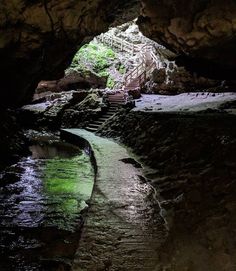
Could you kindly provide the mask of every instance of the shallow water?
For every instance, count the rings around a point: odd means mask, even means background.
[[[81,211],[85,210],[92,191],[94,180],[94,175],[93,168],[90,162],[90,157],[72,145],[62,143],[58,141],[43,141],[33,145],[30,148],[32,155],[21,159],[17,164],[10,167],[1,175],[0,184],[0,226],[1,230],[0,237],[0,270],[69,270],[75,252],[78,245],[79,234],[83,221]]]

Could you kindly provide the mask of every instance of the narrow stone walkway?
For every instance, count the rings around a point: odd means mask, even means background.
[[[66,137],[75,136],[81,137],[88,141],[93,149],[97,164],[97,176],[88,214],[83,230],[72,271],[130,271],[159,270],[158,263],[158,250],[165,239],[167,234],[164,221],[160,215],[159,205],[155,197],[155,190],[145,180],[142,176],[142,170],[129,163],[120,160],[131,157],[125,148],[110,140],[99,137],[87,131],[79,129],[67,129],[62,131]]]

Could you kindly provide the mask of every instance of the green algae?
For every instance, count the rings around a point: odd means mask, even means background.
[[[59,227],[68,228],[68,224],[72,224],[75,219],[80,211],[87,207],[86,201],[87,203],[91,196],[94,180],[94,174],[92,166],[90,162],[90,157],[83,153],[84,154],[68,159],[63,159],[59,158],[55,159],[50,159],[45,161],[45,165],[43,171],[43,193],[49,204],[49,213],[59,213],[63,220],[60,219],[60,223]]]

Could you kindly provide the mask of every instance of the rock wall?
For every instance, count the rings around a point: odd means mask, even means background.
[[[236,117],[219,114],[195,114],[190,115],[184,114],[156,114],[140,112],[122,112],[103,128],[102,134],[106,136],[120,137],[121,141],[130,147],[140,156],[142,161],[154,169],[147,176],[159,193],[157,197],[162,207],[162,213],[165,217],[169,226],[169,239],[157,253],[157,257],[159,257],[160,267],[154,270],[160,271],[169,270],[174,271],[193,270],[211,271],[234,270],[236,263],[235,235],[236,219],[236,208],[235,197],[236,185],[235,181],[236,175],[235,166],[236,160],[235,156],[236,146]]]
[[[37,0],[33,1],[23,0],[8,1],[2,0],[0,4],[0,84],[1,88],[0,97],[1,106],[15,105],[24,102],[29,99],[40,80],[55,80],[62,77],[64,70],[69,64],[78,47],[98,34],[107,30],[109,26],[124,23],[138,16],[139,12],[139,0],[128,1],[122,0],[107,1],[103,0],[74,0],[70,1],[60,0]],[[145,35],[172,50],[178,55],[178,63],[183,63],[191,70],[197,71],[207,76],[225,79],[234,77],[236,66],[235,62],[236,54],[235,46],[236,40],[235,34],[236,26],[236,3],[232,0],[223,1],[219,0],[183,0],[179,1],[169,0],[142,0],[142,9],[138,24]]]
[[[35,91],[34,97],[32,98],[36,99],[38,95],[40,98],[40,93],[43,97],[44,93],[52,92],[53,93],[57,93],[65,91],[75,90],[79,90],[81,89],[86,90],[92,89],[101,88],[105,89],[106,85],[106,77],[100,77],[96,74],[89,71],[88,71],[84,74],[80,72],[74,71],[72,71],[69,73],[64,77],[58,80],[48,81],[41,81],[38,85]]]
[[[234,78],[236,67],[235,61],[236,55],[235,47],[236,41],[236,37],[235,33],[236,27],[236,2],[232,0],[227,0],[223,1],[219,0],[183,0],[179,1],[171,0],[142,0],[142,6],[141,15],[138,23],[141,30],[145,35],[161,44],[165,45],[169,49],[175,52],[178,56],[178,63],[183,63],[191,70],[197,71],[202,74],[207,76],[226,79],[227,78]]]
[[[100,97],[100,93],[97,91],[82,91],[69,91],[57,93],[46,93],[45,96],[33,102],[34,103],[23,106],[19,111],[18,117],[18,121],[23,128],[30,129],[34,129],[40,131],[45,130],[50,130],[54,131],[59,129],[62,127],[68,128],[71,127],[86,127],[90,121],[97,118],[102,111],[104,106]]]
[[[115,0],[110,1],[100,0],[93,0],[88,1],[78,0],[67,1],[63,0],[38,0],[34,1],[20,0],[10,1],[6,0],[2,0],[0,4],[0,75],[1,73],[0,81],[1,89],[0,96],[1,106],[13,104],[21,103],[29,99],[40,80],[54,80],[63,77],[63,73],[65,69],[70,63],[75,53],[80,45],[100,33],[106,31],[109,25],[123,22],[137,17],[137,1],[133,0],[128,2]]]
[[[142,92],[169,95],[173,95],[186,92],[204,91],[215,92],[225,92],[234,91],[236,84],[235,82],[229,82],[218,80],[211,79],[199,76],[195,73],[192,74],[183,67],[179,67],[174,64],[172,69],[162,68],[164,69],[154,70],[154,71],[150,79],[146,84]],[[233,83],[233,86],[230,86],[230,83]]]
[[[19,157],[28,153],[28,149],[26,147],[27,143],[23,133],[20,129],[18,120],[17,120],[15,112],[8,110],[6,111],[0,110],[0,144],[1,148],[0,157],[0,170],[3,170],[5,167],[18,161]]]

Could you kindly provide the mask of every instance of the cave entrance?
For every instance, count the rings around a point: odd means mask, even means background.
[[[110,28],[107,32],[96,37],[89,43],[82,46],[75,55],[70,65],[65,72],[65,77],[59,80],[49,81],[41,81],[38,86],[35,97],[39,98],[46,92],[57,92],[80,89],[88,89],[95,88],[104,89],[108,91],[122,90],[134,98],[139,97],[141,93],[154,93],[157,91],[153,83],[152,76],[155,75],[155,70],[165,69],[159,74],[158,81],[167,84],[170,80],[168,74],[168,70],[174,69],[175,63],[168,60],[168,55],[172,54],[166,48],[147,38],[140,32],[135,20],[121,25],[117,27]]]
[[[70,65],[65,71],[65,76],[59,80],[40,82],[34,96],[34,102],[42,101],[47,103],[40,107],[55,119],[55,127],[82,127],[95,132],[123,106],[135,106],[137,110],[162,112],[171,111],[180,111],[203,110],[212,102],[213,107],[226,98],[223,93],[215,93],[222,84],[220,81],[199,77],[195,74],[191,74],[183,67],[177,66],[174,60],[176,55],[161,45],[143,36],[134,20],[116,27],[111,28],[80,48],[75,55]]]

